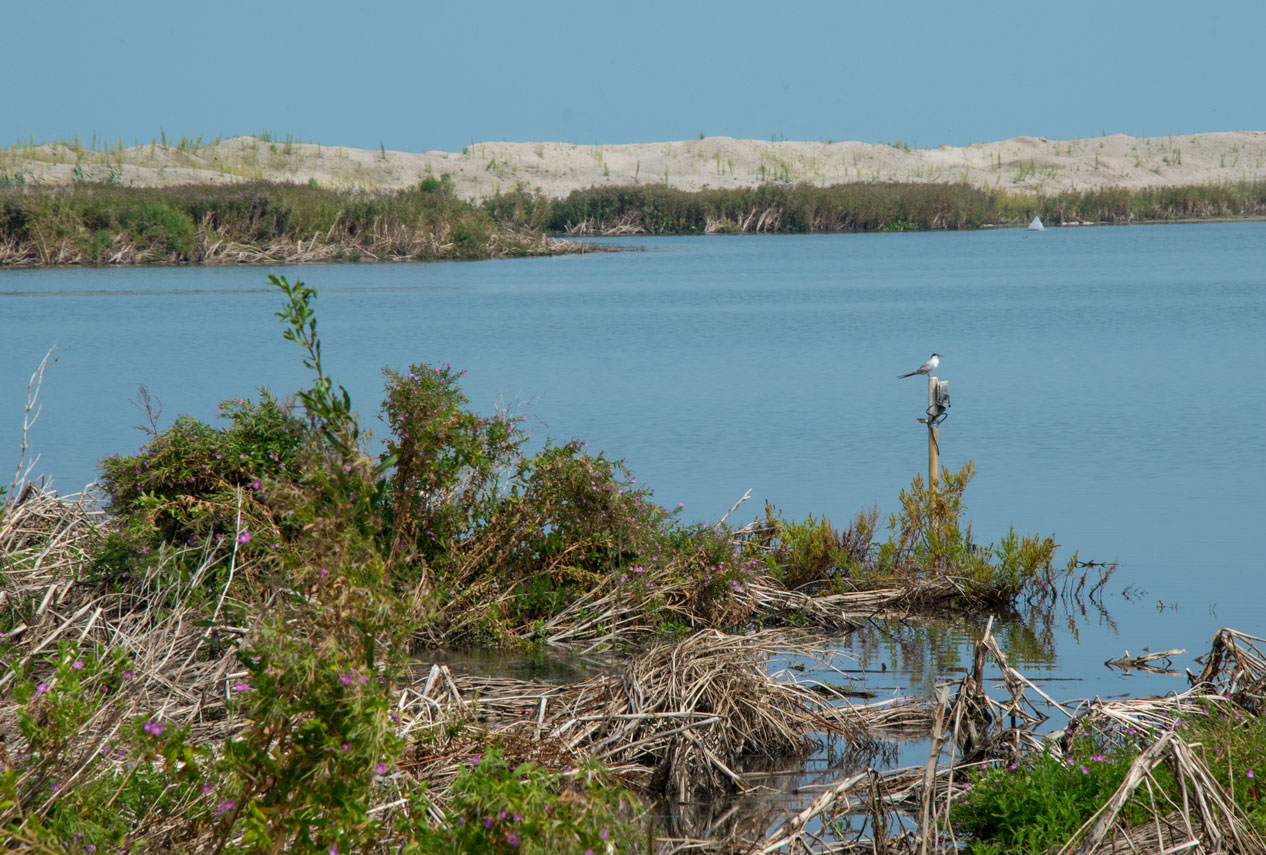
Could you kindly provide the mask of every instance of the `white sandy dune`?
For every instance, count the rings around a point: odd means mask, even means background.
[[[0,176],[30,182],[61,184],[83,179],[139,186],[237,182],[254,179],[316,182],[324,186],[378,190],[408,186],[426,178],[448,175],[458,196],[475,201],[516,187],[558,198],[580,187],[629,184],[663,184],[688,190],[753,186],[769,182],[831,184],[862,181],[961,182],[1031,194],[1110,187],[1174,186],[1266,179],[1266,132],[1247,131],[1146,138],[1117,135],[1073,140],[1019,137],[999,142],[929,149],[857,142],[772,142],[715,137],[673,142],[603,146],[556,143],[475,143],[459,153],[364,150],[243,137],[203,145],[152,145],[96,151],[65,144],[19,145],[0,150]]]

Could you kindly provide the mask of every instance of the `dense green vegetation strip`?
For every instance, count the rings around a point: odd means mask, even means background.
[[[78,184],[56,188],[26,185],[0,186],[0,265],[37,266],[64,264],[213,263],[288,263],[343,261],[478,259],[554,252],[542,233],[496,222],[488,210],[453,197],[448,181],[429,179],[412,188],[384,193],[348,192],[315,186],[262,182],[226,185],[192,185],[162,188],[131,188],[94,184]]]
[[[1067,223],[1110,223],[1266,216],[1266,181],[1139,189],[1113,188],[1034,196],[959,184],[855,183],[828,186],[769,184],[754,188],[684,191],[661,185],[598,187],[573,192],[563,200],[553,200],[520,192],[502,195],[484,204],[499,222],[523,223],[557,232],[577,234],[632,233],[666,234],[850,232],[971,229],[994,225],[1022,225],[1039,215],[1049,226]]]
[[[752,188],[687,191],[651,184],[588,188],[558,200],[519,189],[476,204],[455,198],[446,177],[427,179],[413,188],[375,193],[260,181],[240,184],[142,188],[80,183],[60,188],[0,181],[0,266],[168,263],[290,263],[343,261],[473,259],[545,254],[571,248],[549,243],[545,235],[857,232],[963,229],[1022,224],[1039,215],[1049,225],[1073,223],[1116,223],[1266,216],[1266,181],[1139,189],[1113,188],[1033,196],[960,184],[853,183],[830,186],[767,184]]]

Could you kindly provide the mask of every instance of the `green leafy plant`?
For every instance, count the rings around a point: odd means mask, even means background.
[[[155,549],[165,544],[190,544],[206,538],[239,542],[241,548],[252,550],[277,540],[279,522],[265,500],[265,484],[298,476],[299,450],[309,430],[288,405],[278,401],[265,391],[258,401],[235,399],[220,403],[220,416],[230,424],[218,429],[189,416],[181,416],[167,429],[157,434],[134,456],[112,456],[101,461],[102,483],[108,497],[107,511],[120,521],[120,534],[131,537],[140,549]]]
[[[523,439],[511,417],[499,415],[486,418],[471,412],[457,382],[465,372],[456,372],[449,366],[412,365],[406,376],[387,369],[387,393],[382,413],[392,432],[384,459],[396,465],[392,481],[392,556],[398,560],[410,553],[433,557],[437,550],[469,534],[486,490],[500,468],[516,456]]]
[[[917,596],[920,589],[937,590],[949,584],[949,591],[977,604],[1004,603],[1023,593],[1050,594],[1056,574],[1051,566],[1056,545],[1052,537],[1018,536],[1011,530],[997,545],[975,543],[970,522],[965,522],[964,493],[975,472],[970,461],[956,473],[943,468],[939,478],[929,486],[919,473],[899,496],[901,511],[888,516],[889,537],[884,542],[875,543],[878,509],[860,513],[847,528],[840,532],[827,520],[785,521],[768,505],[764,522],[749,539],[752,548],[763,554],[768,570],[790,587],[823,584],[836,591],[904,586]]]
[[[1132,753],[1111,753],[1102,745],[1087,737],[1075,739],[1073,750],[1066,755],[1048,751],[1029,758],[1022,762],[996,766],[974,775],[968,795],[955,804],[951,819],[974,838],[968,850],[975,853],[1045,853],[1061,846],[1119,787],[1133,759]]]
[[[165,253],[188,257],[192,250],[195,233],[194,223],[187,213],[161,201],[142,202],[138,207],[128,210],[119,220],[122,226],[130,230],[134,238]]]
[[[160,843],[137,832],[147,818],[185,814],[189,823],[197,823],[210,812],[206,774],[210,757],[208,750],[190,745],[187,726],[174,727],[155,716],[135,716],[124,700],[134,679],[133,663],[120,651],[61,642],[54,656],[34,669],[34,674],[15,689],[21,750],[7,758],[0,780],[0,827],[8,840],[33,848],[84,853],[108,847],[119,848],[142,842]],[[106,740],[84,739],[84,734],[105,723]],[[155,831],[153,835],[170,842],[167,833]]]
[[[642,851],[646,840],[639,821],[643,810],[631,794],[593,765],[584,765],[564,773],[551,772],[531,762],[510,766],[500,747],[493,745],[471,759],[452,786],[452,800],[444,822],[425,839],[423,851],[440,855],[464,855],[474,853],[588,855],[592,853],[628,853]]]

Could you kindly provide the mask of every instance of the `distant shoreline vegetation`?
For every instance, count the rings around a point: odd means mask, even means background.
[[[555,199],[521,190],[500,194],[477,204],[454,197],[449,180],[429,177],[410,189],[371,192],[272,182],[142,188],[86,183],[58,186],[0,181],[0,268],[84,265],[307,263],[346,261],[466,260],[584,252],[584,244],[550,239],[554,236],[741,234],[925,231],[1022,225],[1039,215],[1048,225],[1125,223],[1266,217],[1266,181],[1136,189],[1110,188],[1034,196],[961,184],[851,183],[828,186],[767,184],[752,188],[687,191],[651,184],[589,188]]]
[[[752,188],[683,191],[660,185],[598,187],[576,191],[563,199],[553,200],[521,192],[501,195],[483,203],[499,222],[528,224],[571,236],[642,234],[648,235],[927,231],[1025,225],[1038,215],[1047,224],[1110,224],[1205,219],[1266,217],[1266,181],[1144,188],[1110,188],[1036,196],[962,184],[850,183],[827,186],[767,184]]]
[[[206,184],[140,188],[88,183],[52,186],[0,182],[0,266],[27,267],[78,265],[201,264],[263,264],[481,259],[555,254],[586,249],[579,243],[547,239],[545,233],[519,224],[495,222],[489,210],[454,197],[448,181],[429,178],[410,188],[383,192],[346,191],[315,186],[260,181],[219,185]]]

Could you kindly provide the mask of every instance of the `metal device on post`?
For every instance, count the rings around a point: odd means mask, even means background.
[[[939,426],[948,416],[948,410],[951,405],[948,389],[948,381],[939,381],[938,378],[929,374],[929,385],[928,404],[925,417],[917,419],[921,423],[927,424],[928,430],[928,457],[929,485],[937,481],[939,469]]]

